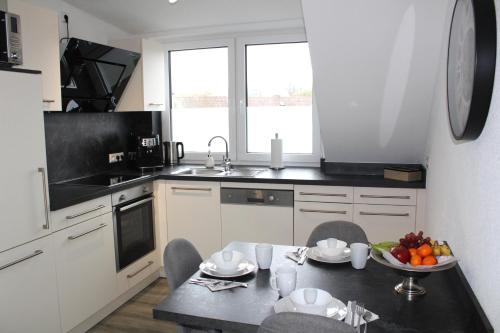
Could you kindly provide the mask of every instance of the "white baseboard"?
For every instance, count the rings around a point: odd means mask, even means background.
[[[163,268],[158,270],[136,285],[113,301],[100,310],[83,322],[68,332],[69,333],[84,333],[94,326],[118,308],[153,282],[160,277],[160,271],[163,272]]]

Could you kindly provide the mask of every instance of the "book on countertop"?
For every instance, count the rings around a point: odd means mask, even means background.
[[[384,178],[394,180],[408,182],[422,181],[423,172],[422,168],[416,167],[385,167],[384,170]]]

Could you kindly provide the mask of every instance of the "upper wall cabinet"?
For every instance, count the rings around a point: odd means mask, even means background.
[[[61,100],[60,75],[59,52],[59,40],[58,13],[49,9],[37,7],[23,1],[17,0],[8,0],[8,11],[20,15],[21,23],[23,54],[23,65],[19,68],[38,70],[42,70],[43,98],[43,108],[47,111],[61,111]]]
[[[118,47],[141,53],[141,59],[136,68],[120,100],[117,111],[165,111],[165,82],[164,59],[164,49],[162,45],[156,42],[145,39],[127,39],[110,42],[112,45]]]

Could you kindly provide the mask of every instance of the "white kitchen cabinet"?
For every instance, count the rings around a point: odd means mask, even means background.
[[[94,199],[68,207],[51,212],[51,221],[54,232],[82,222],[98,216],[112,211],[111,195],[107,195],[102,197]]]
[[[0,194],[0,210],[2,214],[2,231],[0,235],[0,252],[19,245],[47,235],[51,232],[48,209],[48,197],[46,173],[46,156],[45,147],[44,124],[42,109],[42,84],[40,75],[5,71],[0,71],[0,99],[2,106],[0,114],[0,139],[4,144],[2,150],[3,160],[0,181],[2,190]]]
[[[61,332],[56,282],[57,284],[52,236],[48,236],[19,247],[0,253],[0,331],[4,333],[25,333],[29,332],[46,333],[54,333]]]
[[[353,205],[344,203],[306,202],[295,201],[294,212],[294,245],[305,246],[310,235],[314,228],[325,222],[336,221],[347,221],[352,222],[353,218]]]
[[[162,45],[154,41],[146,39],[124,39],[110,42],[114,46],[136,52],[141,53],[141,58],[123,94],[117,107],[117,111],[165,111],[165,90],[164,49]]]
[[[8,11],[20,15],[21,19],[21,23],[23,54],[23,65],[18,68],[22,68],[42,71],[43,94],[40,103],[43,99],[43,109],[47,111],[60,111],[62,107],[61,98],[60,70],[59,27],[59,17],[56,11],[36,6],[21,0],[8,0]]]
[[[379,205],[355,204],[354,209],[353,222],[361,226],[366,233],[369,241],[373,243],[389,240],[397,240],[402,237],[407,233],[415,231],[416,213],[416,206],[388,205]]]
[[[65,333],[76,326],[113,300],[118,296],[118,287],[116,269],[113,224],[111,212],[89,220],[57,232],[54,235],[56,253],[56,265],[62,328]]]
[[[361,204],[390,205],[411,205],[415,206],[417,203],[417,189],[395,188],[362,187],[354,187],[354,203]]]
[[[136,261],[117,273],[118,291],[120,295],[132,288],[139,283],[159,269],[160,265],[160,258],[157,251],[153,251],[142,258]]]
[[[166,186],[167,219],[168,227],[168,241],[178,238],[184,238],[192,242],[197,249],[204,258],[221,249],[221,225],[220,202],[220,183],[215,182],[193,181],[167,181]]]
[[[349,203],[353,203],[353,187],[343,186],[328,186],[294,185],[294,197],[296,201],[324,202]]]

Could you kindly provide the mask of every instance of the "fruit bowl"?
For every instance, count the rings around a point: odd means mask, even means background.
[[[418,279],[424,277],[433,272],[443,271],[452,268],[456,265],[457,261],[455,257],[450,256],[446,262],[432,266],[418,266],[414,267],[410,265],[388,261],[384,256],[382,251],[371,251],[370,256],[377,262],[385,266],[398,271],[404,277],[403,281],[394,287],[395,291],[399,294],[405,296],[408,300],[412,300],[419,296],[426,294],[426,289],[418,284]]]

